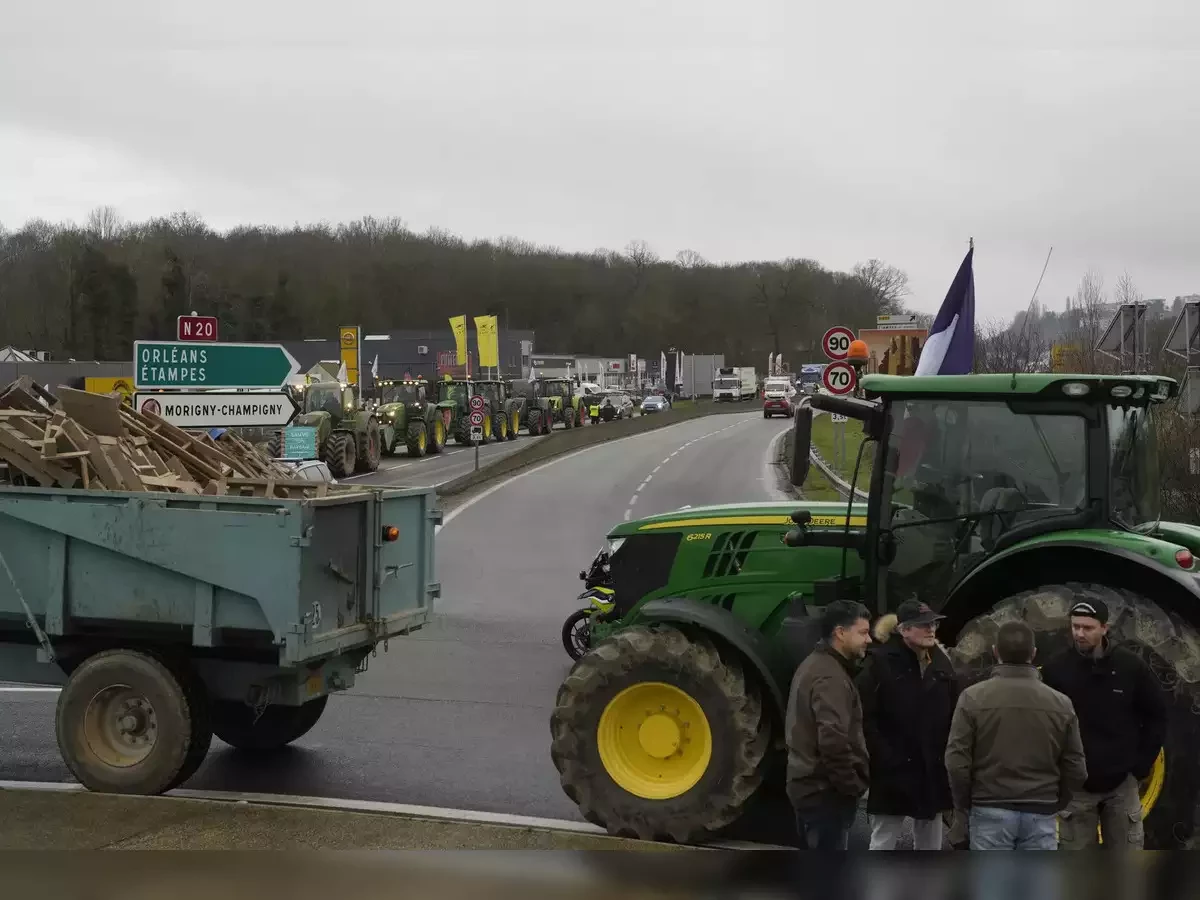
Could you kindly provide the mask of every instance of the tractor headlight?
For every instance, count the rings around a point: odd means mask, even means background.
[[[616,538],[610,538],[607,542],[607,550],[610,557],[614,555],[623,544],[625,540],[624,536]]]

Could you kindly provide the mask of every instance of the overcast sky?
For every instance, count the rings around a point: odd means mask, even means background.
[[[283,224],[392,215],[420,231],[435,225],[468,237],[515,236],[568,249],[620,248],[640,238],[666,258],[688,247],[713,261],[809,256],[834,269],[877,256],[909,272],[917,308],[935,310],[974,235],[979,316],[1010,315],[1027,304],[1050,245],[1055,249],[1039,298],[1058,307],[1090,265],[1104,271],[1110,286],[1126,268],[1148,298],[1200,291],[1200,4],[1180,2],[1116,3],[1109,0],[1014,0],[987,4],[931,0],[858,2],[491,0],[108,1],[0,0],[0,222],[12,229],[31,216],[81,221],[95,205],[109,203],[133,220],[188,209],[219,229],[246,222]]]

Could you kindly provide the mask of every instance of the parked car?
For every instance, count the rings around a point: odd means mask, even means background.
[[[670,409],[670,405],[665,397],[661,395],[654,394],[646,396],[642,401],[641,406],[641,414],[646,414],[664,412]]]
[[[635,408],[632,400],[627,393],[616,391],[611,391],[601,394],[592,395],[588,398],[589,408],[589,416],[593,422],[601,422],[633,417]]]

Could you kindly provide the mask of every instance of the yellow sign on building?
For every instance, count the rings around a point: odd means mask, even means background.
[[[132,399],[134,392],[133,379],[126,377],[87,377],[84,381],[84,389],[88,392],[102,394],[119,393],[122,403],[132,406]]]
[[[361,326],[340,326],[339,334],[340,358],[346,369],[348,382],[352,384],[359,384],[360,327]]]

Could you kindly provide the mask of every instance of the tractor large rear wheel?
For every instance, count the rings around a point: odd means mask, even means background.
[[[283,449],[282,448],[282,434],[276,431],[267,442],[267,452],[271,459],[277,459],[282,458]]]
[[[346,432],[335,432],[326,440],[323,450],[324,460],[334,478],[339,479],[348,477],[354,474],[356,457],[355,443],[352,435]]]
[[[958,635],[950,655],[969,683],[985,677],[993,663],[991,647],[1000,624],[1013,620],[1023,620],[1035,631],[1038,663],[1043,664],[1060,651],[1071,647],[1069,610],[1078,600],[1101,599],[1109,608],[1109,638],[1145,660],[1161,684],[1169,712],[1167,742],[1149,777],[1140,785],[1146,849],[1190,849],[1200,845],[1200,762],[1195,755],[1200,729],[1200,631],[1146,597],[1131,591],[1092,583],[1047,584],[1006,598],[986,613],[968,622]]]
[[[356,448],[358,465],[363,471],[374,472],[378,470],[381,457],[381,434],[378,419],[369,418],[365,431],[356,436]]]
[[[513,409],[509,415],[510,421],[508,435],[508,440],[513,441],[517,439],[520,425],[520,414],[519,410]]]
[[[542,432],[541,411],[537,409],[531,409],[526,416],[526,425],[530,436],[536,436]]]
[[[509,440],[509,421],[508,417],[505,413],[501,412],[496,414],[493,418],[492,434],[497,442],[503,442]]]
[[[703,637],[690,637],[675,628],[634,626],[619,631],[581,658],[560,688],[551,721],[552,756],[564,790],[588,820],[607,829],[610,834],[650,840],[699,841],[737,820],[761,783],[770,730],[769,719],[755,685],[748,680],[739,662],[723,656]]]
[[[576,424],[574,416],[575,416],[574,410],[568,405],[564,407],[562,417],[565,429],[570,429],[574,428]]]

